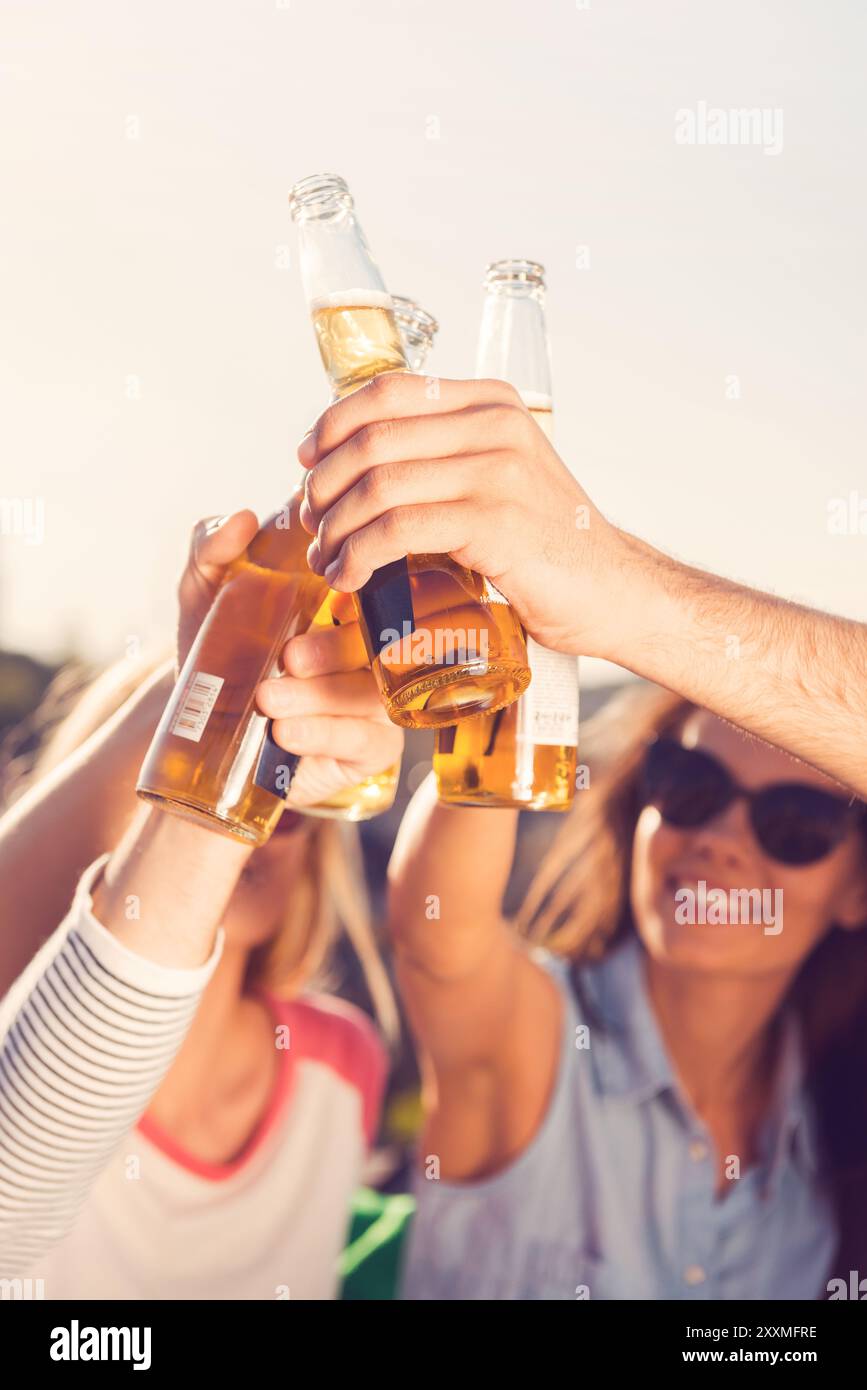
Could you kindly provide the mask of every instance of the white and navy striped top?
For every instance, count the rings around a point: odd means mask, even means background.
[[[206,1162],[185,1149],[146,1113],[151,1098],[170,1067],[220,956],[222,933],[208,962],[194,971],[157,966],[120,944],[93,915],[90,890],[103,859],[85,873],[67,917],[0,1004],[0,1276],[15,1297],[58,1299],[217,1299],[332,1298],[338,1290],[338,1258],[344,1244],[351,1198],[377,1125],[386,1071],[386,1052],[369,1018],[343,1001],[313,994],[286,1001],[263,995],[274,1021],[279,1064],[271,1102],[239,1155],[225,1163]]]
[[[83,877],[70,912],[0,1003],[0,1278],[15,1278],[68,1232],[94,1181],[118,1144],[146,1108],[179,1049],[221,951],[222,932],[209,961],[195,970],[157,966],[127,949],[91,913],[90,887],[105,858],[94,864]]]

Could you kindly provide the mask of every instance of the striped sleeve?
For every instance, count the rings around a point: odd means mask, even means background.
[[[41,1254],[61,1240],[70,1229],[92,1186],[113,1152],[148,1105],[180,1047],[222,949],[222,931],[208,962],[193,970],[158,966],[120,943],[92,914],[91,886],[108,855],[89,868],[80,882],[71,910],[0,1003],[0,1278],[21,1277]]]

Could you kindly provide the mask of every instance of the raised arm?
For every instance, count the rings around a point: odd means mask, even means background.
[[[218,924],[250,851],[245,846],[147,807],[143,808],[100,877],[101,861],[83,879],[68,915],[0,1003],[0,1278],[17,1278],[27,1273],[41,1254],[64,1237],[112,1152],[148,1105],[178,1051],[219,955]]]
[[[140,806],[134,790],[139,768],[174,682],[174,662],[166,660],[117,708],[119,686],[129,679],[121,667],[112,668],[95,682],[58,735],[65,747],[57,750],[57,763],[36,780],[0,820],[0,879],[5,887],[0,899],[0,996],[7,990],[68,911],[80,875],[99,856],[117,846]],[[203,521],[194,528],[187,563],[179,584],[178,655],[182,661],[210,604],[225,567],[245,547],[257,524],[253,512],[238,512],[219,527]],[[53,760],[56,752],[50,743],[47,756]]]
[[[327,409],[298,451],[309,472],[303,522],[314,535],[309,560],[336,590],[358,590],[374,570],[410,551],[443,553],[489,577],[513,605],[530,633],[550,648],[606,658],[677,692],[818,768],[862,796],[867,796],[867,755],[863,735],[867,714],[867,626],[799,606],[680,564],[608,523],[583,491],[510,386],[498,381],[440,381],[436,396],[423,378],[389,373]]]
[[[5,885],[1,938],[5,996],[0,1003],[0,1277],[20,1277],[40,1254],[63,1237],[115,1147],[146,1108],[177,1053],[219,954],[217,927],[250,851],[246,847],[135,802],[135,774],[171,683],[172,672],[164,667],[113,717],[17,802],[0,826],[0,863]],[[223,564],[242,546],[255,518],[245,513],[220,536],[197,535],[181,586],[181,650],[206,609]],[[117,843],[112,857],[95,858]]]
[[[75,749],[29,788],[0,821],[0,879],[5,884],[0,904],[0,995],[6,991],[67,912],[81,874],[96,858],[114,846],[126,831],[140,805],[134,792],[137,772],[172,686],[173,664],[169,662],[153,673],[133,695]],[[46,872],[46,857],[50,853],[50,871]]]
[[[612,607],[621,614],[607,641],[601,643],[598,653],[676,692],[823,771],[862,797],[867,797],[867,747],[863,736],[867,721],[867,625],[797,605],[679,563],[633,537],[618,531],[612,545]]]
[[[560,1032],[559,996],[549,976],[529,958],[526,948],[503,919],[501,906],[515,847],[517,812],[499,809],[479,810],[438,805],[432,775],[418,789],[403,818],[389,868],[389,923],[402,995],[419,1048],[425,1075],[427,1122],[422,1149],[438,1158],[442,1178],[475,1178],[498,1170],[530,1142],[544,1114],[556,1067]]]

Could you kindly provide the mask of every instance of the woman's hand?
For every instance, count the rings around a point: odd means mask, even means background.
[[[179,608],[177,638],[177,661],[179,670],[183,664],[229,565],[240,556],[255,536],[259,524],[254,512],[246,509],[227,516],[207,518],[199,521],[192,530],[188,559],[177,589]]]
[[[357,591],[376,569],[409,553],[443,553],[492,580],[511,603],[531,635],[549,648],[600,655],[610,600],[608,579],[620,548],[620,533],[602,517],[560,458],[511,385],[496,381],[438,381],[433,399],[429,379],[390,372],[327,408],[299,447],[299,459],[309,469],[300,519],[315,538],[307,553],[311,567],[339,591]]]
[[[272,735],[280,747],[301,757],[286,803],[300,810],[326,800],[401,761],[403,732],[388,720],[369,667],[363,642],[350,599],[335,605],[339,626],[318,626],[286,643],[282,656],[283,675],[261,682],[257,692],[258,708],[272,719]],[[254,512],[245,509],[227,517],[201,520],[193,529],[187,566],[179,584],[178,660],[182,664],[229,565],[241,555],[259,528]]]
[[[341,626],[315,627],[287,642],[282,658],[285,675],[265,681],[258,687],[257,702],[261,711],[271,717],[273,738],[282,748],[302,756],[287,799],[288,804],[301,810],[332,798],[335,794],[353,787],[367,777],[385,771],[401,760],[404,733],[388,719],[369,667],[359,628],[349,602],[340,606]]]

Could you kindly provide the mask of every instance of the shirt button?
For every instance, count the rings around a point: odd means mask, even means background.
[[[706,1274],[703,1268],[698,1265],[690,1265],[684,1271],[683,1277],[686,1284],[692,1286],[696,1286],[706,1281]]]
[[[695,1162],[701,1162],[707,1157],[708,1151],[706,1143],[701,1140],[697,1139],[690,1142],[688,1151],[690,1159]]]

